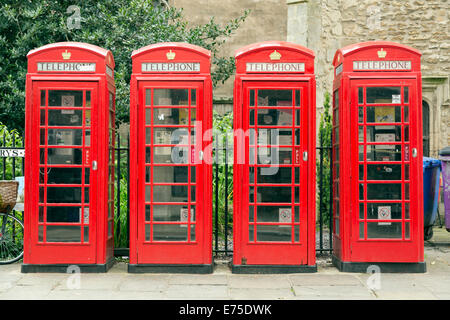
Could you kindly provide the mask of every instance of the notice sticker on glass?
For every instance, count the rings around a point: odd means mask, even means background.
[[[279,208],[279,222],[282,223],[288,223],[292,222],[292,218],[291,213],[292,213],[291,208]]]
[[[391,206],[379,206],[378,209],[378,220],[390,220],[391,218]],[[378,225],[391,225],[391,222],[378,222]]]
[[[85,224],[89,224],[89,208],[84,208],[83,215],[83,223]],[[81,207],[80,210],[81,212]]]
[[[398,104],[401,103],[401,95],[392,95],[392,103]]]
[[[61,106],[64,107],[71,107],[75,106],[75,96],[71,95],[66,95],[61,97]]]

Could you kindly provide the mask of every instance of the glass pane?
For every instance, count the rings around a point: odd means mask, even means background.
[[[91,124],[91,110],[89,109],[87,110],[85,110],[85,124],[86,126],[90,126]]]
[[[251,89],[253,90],[250,90],[249,97],[249,105],[251,106],[255,106],[255,90]]]
[[[401,98],[400,87],[366,87],[366,95],[367,103],[401,103]]]
[[[86,226],[84,228],[84,239],[83,241],[85,242],[89,242],[89,228],[90,227]]]
[[[47,184],[82,184],[82,168],[47,168]],[[40,171],[40,183],[44,182],[44,178],[45,170],[43,167]]]
[[[369,106],[371,107],[367,107],[367,123],[386,123],[401,122],[401,106],[373,106],[375,107]]]
[[[161,125],[165,124],[174,125],[189,125],[189,108],[155,108],[153,111],[153,123],[156,125]],[[195,112],[193,116],[193,122],[195,119]],[[150,124],[150,121],[148,119],[147,124]]]
[[[249,222],[253,222],[254,220],[254,206],[249,206]]]
[[[395,165],[397,164],[376,164],[372,165],[367,165],[367,179],[370,180],[401,180],[402,174],[402,166],[401,164]]]
[[[90,130],[86,130],[85,133],[85,146],[90,146],[91,136],[91,132]],[[110,134],[110,138],[111,140],[111,136]]]
[[[48,129],[48,135],[47,137],[48,141],[48,145],[54,145],[75,146],[82,146],[82,139],[83,129]]]
[[[385,238],[389,238],[402,239],[402,222],[367,222],[367,238],[370,239]]]
[[[394,184],[390,183],[372,184],[368,183],[367,186],[367,200],[402,200],[402,183]]]
[[[409,122],[409,107],[407,106],[405,106],[403,107],[404,111],[404,122],[407,122],[405,123]]]
[[[41,110],[40,113],[40,125],[43,125],[44,127],[45,123],[45,110]]]
[[[153,105],[158,106],[168,106],[181,105],[188,106],[189,102],[188,89],[154,89],[154,94]]]
[[[366,137],[367,142],[401,142],[401,126],[367,126],[366,129],[367,130]]]
[[[404,87],[404,103],[409,103],[409,87]]]
[[[401,145],[367,145],[367,161],[401,161]]]
[[[254,225],[249,225],[249,241],[252,242],[254,241]]]
[[[275,225],[257,225],[257,241],[275,241],[290,242],[291,240],[292,229],[290,225],[279,226]]]
[[[187,225],[183,224],[184,225],[170,224],[153,224],[153,241],[187,241]]]
[[[90,182],[90,170],[89,168],[85,168],[85,184],[89,184]]]
[[[363,104],[364,102],[363,88],[361,87],[359,87],[358,90],[358,102],[359,104]]]
[[[257,190],[257,202],[270,202],[274,203],[278,202],[283,203],[291,203],[292,201],[291,187],[258,187]]]
[[[409,239],[410,237],[410,224],[411,223],[407,222],[405,224],[405,239]]]
[[[39,242],[43,242],[44,227],[43,225],[39,225],[38,228],[38,240]]]
[[[295,106],[299,107],[301,102],[300,97],[300,90],[295,90]]]
[[[86,107],[91,107],[91,93],[90,91],[86,91]],[[110,106],[112,105],[113,101],[112,102],[113,97],[112,93],[109,94],[110,100]]]
[[[81,207],[54,207],[48,206],[47,209],[47,222],[54,222],[75,223],[79,223],[81,222],[80,217],[81,219]]]
[[[292,90],[274,90],[270,89],[266,90],[261,90],[261,88],[258,92],[258,100],[257,102],[258,106],[293,106],[292,99]]]
[[[45,90],[41,90],[40,93],[40,106],[45,106],[45,101],[46,103],[45,98],[46,92]]]
[[[154,128],[154,144],[188,144],[188,130],[184,128]],[[147,134],[147,138],[148,136],[150,134]]]
[[[154,202],[188,202],[188,186],[153,186],[153,198]]]
[[[150,241],[151,225],[149,224],[145,224],[145,241]]]
[[[150,221],[151,210],[150,205],[145,205],[145,221],[148,222]]]
[[[46,232],[46,238],[47,242],[81,242],[81,226],[52,226],[48,225]]]
[[[292,140],[292,130],[286,129],[259,129],[257,133],[258,133],[258,145],[292,145],[293,141]]]
[[[51,106],[62,107],[83,107],[83,92],[76,90],[49,90],[48,106],[53,107]]]
[[[291,167],[258,167],[257,170],[258,175],[257,176],[257,183],[283,183],[288,184],[292,183],[292,171]]]
[[[292,148],[276,148],[262,147],[258,149],[258,164],[292,164]],[[254,159],[254,152],[250,151],[250,163],[253,164],[254,162],[253,157]],[[251,150],[255,150],[252,147]]]
[[[197,90],[195,89],[191,89],[191,106],[196,106],[196,104],[197,98],[196,100]]]
[[[396,219],[402,219],[402,203],[367,203],[367,219],[385,220]]]
[[[63,109],[61,110],[48,110],[48,126],[82,126],[83,118],[83,110],[67,109]]]
[[[410,217],[410,206],[409,202],[405,202],[405,219],[409,219]]]
[[[40,223],[44,222],[44,212],[45,208],[42,206],[40,206],[39,209],[39,221]]]
[[[50,203],[81,203],[81,188],[79,187],[48,187],[47,190],[47,202]]]
[[[188,161],[188,147],[154,147],[154,158],[153,160],[155,164],[171,163],[176,164],[186,164]]]
[[[257,222],[271,222],[288,223],[292,223],[292,207],[267,206],[257,206]]]
[[[158,182],[167,183],[171,182],[180,183],[188,183],[188,173],[189,167],[185,166],[179,166],[171,167],[167,166],[161,167],[155,166],[153,170],[153,182],[160,183]]]
[[[151,106],[151,89],[146,89],[145,92],[145,105],[147,106]]]
[[[300,237],[299,230],[299,226],[295,225],[297,226],[294,226],[294,240],[295,242],[299,242],[300,240],[299,235]]]
[[[360,203],[359,206],[359,219],[364,219],[364,203]]]
[[[48,150],[48,154],[47,163],[50,164],[82,164],[82,149],[66,148],[49,148]]]
[[[188,207],[180,205],[153,205],[153,221],[171,221],[188,222]],[[195,208],[191,207],[191,222],[195,221]]]
[[[363,123],[364,121],[364,109],[363,107],[359,107],[358,110],[358,121],[359,123]]]
[[[258,120],[257,124],[261,126],[292,126],[293,122],[292,110],[286,109],[258,109],[257,113],[258,115]]]
[[[193,225],[190,225],[190,241],[195,241],[196,239],[195,228],[195,224],[191,224]]]
[[[359,237],[360,239],[364,239],[365,235],[364,224],[365,223],[361,222],[359,224]]]

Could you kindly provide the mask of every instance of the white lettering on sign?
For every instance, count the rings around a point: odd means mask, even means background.
[[[336,67],[335,72],[335,74],[336,76],[340,74],[343,70],[343,64],[340,64],[340,65]]]
[[[96,72],[96,63],[61,62],[37,62],[37,72],[46,72],[50,71],[55,72]]]
[[[0,149],[0,157],[25,157],[25,149]]]
[[[305,72],[305,63],[262,63],[256,62],[254,63],[246,63],[246,72],[269,72],[290,73],[296,73]]]
[[[200,72],[200,63],[196,62],[185,62],[187,63],[179,62],[174,62],[172,63],[142,63],[142,64],[141,68],[142,72]]]
[[[396,70],[411,70],[412,65],[411,61],[353,61],[353,71],[365,71],[369,70],[373,71]]]

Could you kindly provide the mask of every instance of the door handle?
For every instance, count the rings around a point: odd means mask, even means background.
[[[413,148],[412,151],[412,157],[415,158],[417,157],[418,153],[417,148]]]
[[[308,161],[308,153],[309,152],[305,151],[303,153],[303,159],[304,161]]]
[[[95,161],[92,161],[92,170],[95,171],[97,170],[97,161],[93,160]]]

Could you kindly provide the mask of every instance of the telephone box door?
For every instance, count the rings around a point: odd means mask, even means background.
[[[33,85],[33,113],[31,117],[32,127],[37,129],[32,134],[33,161],[39,164],[39,169],[32,172],[32,196],[38,198],[32,201],[36,213],[32,215],[31,228],[32,245],[31,252],[34,264],[46,263],[48,257],[55,263],[87,264],[96,262],[96,172],[91,166],[92,160],[96,160],[96,151],[95,142],[97,138],[96,126],[97,100],[97,82],[53,82],[35,81]]]
[[[138,115],[138,196],[138,226],[138,255],[137,260],[139,264],[204,264],[204,254],[210,251],[203,248],[210,233],[205,230],[205,223],[204,202],[212,200],[203,198],[205,172],[201,157],[203,122],[203,81],[184,81],[140,81],[138,85]]]
[[[308,174],[306,157],[308,137],[308,82],[281,81],[275,82],[243,81],[243,130],[248,133],[245,139],[245,162],[249,165],[243,167],[242,178],[243,183],[242,192],[243,205],[241,218],[241,255],[238,263],[260,265],[292,265],[307,264],[307,212],[308,208],[307,199],[308,186],[306,182]]]
[[[351,80],[351,128],[352,186],[351,249],[352,261],[358,262],[385,261],[417,262],[419,252],[419,237],[419,219],[423,209],[418,207],[418,178],[421,174],[422,159],[419,144],[420,109],[417,103],[417,95],[416,80],[377,80]]]

